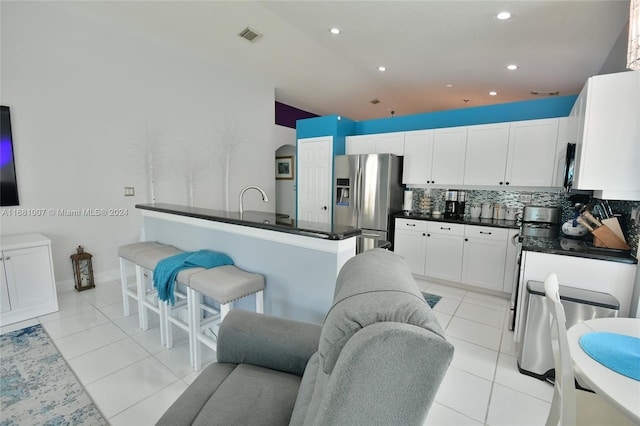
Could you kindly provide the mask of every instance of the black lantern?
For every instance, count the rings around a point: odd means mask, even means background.
[[[75,285],[75,289],[79,291],[95,288],[92,264],[92,254],[84,252],[83,246],[78,246],[77,253],[70,256],[72,262]]]

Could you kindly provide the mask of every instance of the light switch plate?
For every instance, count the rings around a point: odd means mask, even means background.
[[[134,187],[125,187],[124,190],[124,195],[127,196],[134,196],[135,194],[135,192]]]
[[[532,195],[530,194],[521,194],[520,197],[520,201],[524,203],[530,203],[532,200]]]

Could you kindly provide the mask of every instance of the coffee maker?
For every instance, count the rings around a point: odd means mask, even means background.
[[[445,210],[444,217],[449,219],[458,218],[459,214],[458,205],[458,190],[447,190],[445,194]]]

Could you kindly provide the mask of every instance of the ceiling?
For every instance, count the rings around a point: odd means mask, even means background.
[[[541,98],[530,91],[558,92],[560,96],[578,93],[588,77],[599,73],[613,51],[625,53],[629,0],[581,1],[387,1],[215,1],[69,2],[64,6],[100,19],[115,20],[129,31],[137,31],[238,73],[252,76],[273,85],[277,101],[320,115],[336,114],[359,120],[396,116]],[[260,39],[252,43],[237,36],[246,26],[262,34]],[[624,71],[624,61],[618,54],[612,71]],[[512,18],[502,22],[495,14],[505,10],[511,12]],[[341,35],[331,35],[330,27],[341,28]],[[517,64],[519,68],[513,72],[506,69],[508,64]],[[388,69],[384,73],[376,70],[381,64]],[[375,105],[371,103],[374,98],[381,101]]]

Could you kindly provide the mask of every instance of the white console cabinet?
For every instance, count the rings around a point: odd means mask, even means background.
[[[58,311],[58,306],[51,252],[51,242],[42,234],[27,234],[2,236],[0,240],[1,259],[0,266],[1,281],[0,296],[0,325],[6,325]]]

